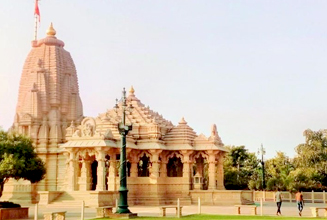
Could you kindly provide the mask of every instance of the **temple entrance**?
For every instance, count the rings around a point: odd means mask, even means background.
[[[94,160],[91,165],[92,177],[92,185],[91,190],[96,190],[97,180],[97,172],[98,162],[95,160]]]

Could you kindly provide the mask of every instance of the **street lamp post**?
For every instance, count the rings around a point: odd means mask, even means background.
[[[126,125],[126,114],[127,108],[132,108],[131,106],[127,106],[126,99],[126,93],[125,88],[123,88],[122,97],[120,101],[121,101],[122,118],[120,123],[118,125],[118,129],[121,136],[121,142],[120,163],[120,179],[119,196],[118,207],[116,213],[122,214],[123,213],[131,213],[131,212],[128,208],[128,197],[127,180],[126,171],[127,167],[126,160],[126,136],[131,129],[132,131],[132,125]],[[115,106],[116,110],[119,108],[117,102]]]
[[[264,156],[266,152],[265,149],[264,149],[262,144],[261,143],[261,148],[258,149],[258,155],[262,154],[261,155],[261,159],[262,171],[262,188],[264,191],[265,187],[265,175],[264,160]]]

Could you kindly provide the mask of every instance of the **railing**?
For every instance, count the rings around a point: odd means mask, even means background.
[[[317,203],[326,203],[327,197],[327,196],[325,191],[321,192],[317,192],[311,191],[313,192],[302,192],[304,201],[306,202]],[[267,191],[253,191],[253,200],[256,201],[260,201],[261,197],[263,200],[264,201],[275,201],[275,192]],[[286,191],[282,191],[284,192],[281,192],[283,200],[283,202],[295,202],[295,193],[293,193]]]

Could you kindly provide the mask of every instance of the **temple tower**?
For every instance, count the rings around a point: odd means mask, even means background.
[[[47,32],[47,36],[42,39],[32,41],[32,48],[26,59],[21,76],[16,113],[12,130],[31,137],[39,155],[46,163],[47,171],[46,179],[39,185],[39,190],[58,190],[58,186],[62,180],[61,179],[59,170],[65,170],[60,168],[58,164],[63,164],[62,157],[57,144],[65,142],[65,134],[66,128],[73,124],[80,124],[83,118],[83,108],[79,93],[79,88],[75,65],[69,52],[64,49],[64,42],[56,38],[56,32],[51,23]]]

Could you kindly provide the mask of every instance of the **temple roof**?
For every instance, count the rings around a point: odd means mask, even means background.
[[[173,128],[173,124],[157,112],[151,110],[149,106],[145,106],[135,95],[135,91],[133,87],[132,87],[129,92],[127,99],[127,106],[132,107],[131,111],[126,111],[126,124],[133,124],[133,130],[129,134],[129,136],[138,139],[148,139],[146,138],[160,139],[171,129]],[[96,118],[97,124],[102,124],[102,129],[99,129],[103,132],[103,128],[107,129],[107,127],[111,129],[115,137],[119,138],[120,137],[118,133],[117,125],[121,120],[122,116],[122,112],[114,108],[113,108],[101,114]],[[117,105],[121,108],[121,102]]]
[[[187,123],[183,117],[177,126],[174,125],[157,112],[151,110],[149,106],[146,107],[135,95],[135,90],[132,86],[126,99],[127,109],[131,109],[126,111],[126,124],[132,124],[133,128],[128,134],[127,139],[127,147],[138,149],[155,149],[178,150],[217,150],[226,151],[220,138],[217,131],[216,125],[213,125],[210,137],[208,138],[202,134],[198,136],[194,130]],[[76,146],[78,146],[78,141],[87,139],[88,137],[94,139],[94,135],[105,137],[104,134],[109,132],[111,139],[116,141],[118,148],[120,145],[120,136],[117,125],[121,122],[122,113],[115,108],[112,108],[94,118],[89,117],[84,119],[80,125],[76,127],[74,126],[67,129],[67,139],[70,141],[62,146],[65,147],[70,147],[74,146],[74,143],[68,143],[76,141]],[[122,103],[117,103],[119,109],[122,105]]]

